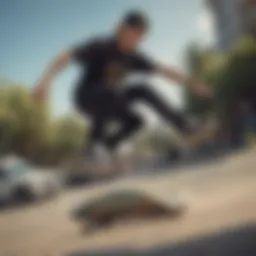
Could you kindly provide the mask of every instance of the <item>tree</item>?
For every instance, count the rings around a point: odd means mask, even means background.
[[[256,51],[255,40],[250,38],[244,38],[236,44],[234,48],[227,54],[226,61],[216,92],[216,101],[217,111],[219,114],[222,130],[226,139],[226,140],[235,142],[241,134],[241,130],[239,126],[241,117],[245,114],[243,109],[245,104],[254,105],[256,104],[256,72],[255,74],[256,66]]]
[[[11,125],[7,126],[10,128],[9,135],[12,138],[9,142],[13,150],[18,153],[26,156],[28,155],[30,156],[34,153],[36,149],[44,139],[46,135],[50,121],[50,117],[46,105],[42,102],[36,102],[31,95],[28,90],[18,85],[9,87],[5,91],[5,101],[4,105],[7,112],[7,116],[13,120]]]
[[[46,102],[35,100],[29,91],[23,86],[18,84],[15,85],[2,79],[0,83],[1,88],[0,99],[0,153],[15,153],[26,157],[38,163],[45,164],[59,163],[64,159],[69,159],[77,150],[84,141],[85,131],[84,125],[78,117],[70,116],[62,117],[56,120],[51,120],[50,112],[48,108],[48,103]]]
[[[186,56],[187,64],[188,69],[191,75],[196,76],[205,81],[210,85],[215,94],[214,101],[205,101],[196,97],[188,90],[186,96],[187,104],[187,110],[190,114],[205,115],[213,111],[217,113],[221,125],[222,139],[225,137],[227,141],[234,141],[238,137],[240,121],[243,112],[242,108],[243,102],[250,103],[255,105],[256,99],[256,72],[255,74],[256,66],[256,48],[255,39],[249,38],[244,38],[236,44],[234,48],[222,55],[211,51],[205,51],[194,45],[192,45],[188,48]]]
[[[69,158],[71,159],[86,142],[85,140],[86,136],[86,131],[85,126],[79,118],[75,116],[67,116],[61,118],[55,122],[54,127],[54,138],[53,140],[55,145],[54,150],[55,156],[57,160],[66,160]]]
[[[189,45],[185,54],[185,59],[188,72],[191,76],[196,78],[205,82],[206,85],[210,86],[214,92],[218,85],[222,68],[224,61],[223,56],[213,51],[208,50],[204,50],[194,43]],[[214,99],[210,100],[211,99],[206,99],[196,96],[191,90],[187,89],[185,94],[186,100],[186,111],[191,115],[207,115],[208,113],[213,111],[214,105]]]

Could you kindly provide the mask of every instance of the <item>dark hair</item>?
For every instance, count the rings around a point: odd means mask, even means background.
[[[123,25],[140,29],[147,31],[149,28],[149,21],[147,16],[143,13],[139,11],[128,11],[124,17],[123,16],[122,23]]]

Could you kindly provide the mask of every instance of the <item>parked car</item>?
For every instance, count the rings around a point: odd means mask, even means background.
[[[6,203],[10,202],[12,193],[11,188],[8,184],[6,184],[3,176],[3,172],[0,171],[0,205],[6,204]]]
[[[57,175],[47,170],[40,169],[21,159],[16,157],[7,157],[0,160],[0,202],[7,202],[19,200],[29,201],[42,199],[57,194],[61,187],[61,182]]]
[[[65,186],[69,188],[72,187],[77,187],[90,184],[97,182],[104,181],[115,177],[115,173],[96,173],[98,172],[93,173],[91,170],[90,173],[87,169],[77,170],[74,169],[74,170],[67,171],[63,176],[64,176],[63,181],[64,179]]]

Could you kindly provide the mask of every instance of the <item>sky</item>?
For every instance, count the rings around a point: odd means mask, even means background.
[[[129,9],[142,9],[150,16],[153,29],[141,47],[150,56],[161,62],[184,69],[183,56],[184,49],[189,42],[197,41],[206,45],[213,40],[212,21],[210,14],[204,6],[203,0],[87,0],[0,0],[0,44],[0,76],[20,83],[27,87],[32,88],[51,59],[60,51],[70,47],[95,35],[111,33],[119,19]],[[77,67],[71,65],[54,83],[50,99],[51,109],[54,116],[62,115],[73,111],[72,98],[78,73]],[[171,104],[178,108],[183,106],[182,90],[176,85],[159,78],[151,77],[150,82],[160,94]]]

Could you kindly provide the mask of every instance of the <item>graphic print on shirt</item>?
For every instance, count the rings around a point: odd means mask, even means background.
[[[116,85],[124,80],[127,74],[127,68],[124,63],[123,63],[119,61],[111,61],[105,66],[104,71],[104,76],[107,82],[108,83],[112,85]]]

